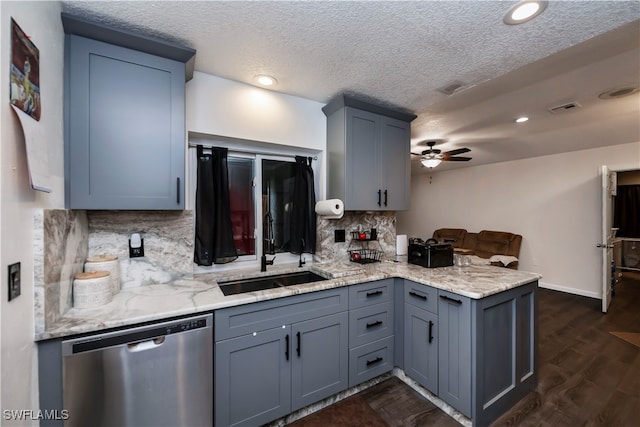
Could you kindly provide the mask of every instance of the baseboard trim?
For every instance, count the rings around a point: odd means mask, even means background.
[[[554,284],[545,282],[539,282],[539,287],[542,288],[578,295],[596,299],[602,299],[599,292],[586,291],[581,289],[572,288]]]

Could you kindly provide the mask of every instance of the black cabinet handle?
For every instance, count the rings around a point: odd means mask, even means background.
[[[180,177],[177,177],[176,181],[177,197],[177,204],[180,204],[180,194],[181,196],[180,187]]]
[[[370,297],[380,295],[384,292],[380,290],[372,292],[367,292],[366,295],[366,297]]]
[[[433,327],[434,323],[433,321],[429,321],[429,332],[428,341],[430,344],[433,340]]]
[[[286,346],[285,351],[285,355],[287,362],[289,359],[289,344],[290,338],[288,333],[285,338],[286,342],[285,344]]]
[[[366,365],[366,366],[370,366],[371,365],[382,361],[384,359],[381,357],[376,357],[375,359],[371,360],[367,360]]]
[[[409,294],[410,295],[416,298],[418,298],[426,301],[427,300],[427,296],[426,295],[422,295],[412,291],[410,291]]]
[[[445,295],[440,295],[440,298],[450,302],[452,302],[459,305],[462,304],[462,301],[457,299],[452,298]]]
[[[381,325],[383,322],[379,320],[371,323],[367,323],[366,325],[366,328],[369,328]]]
[[[378,193],[378,206],[381,206],[381,191],[379,188]]]
[[[297,349],[296,347],[297,356],[300,357],[301,351],[301,337],[300,332],[297,332]]]
[[[384,205],[387,206],[388,198],[388,192],[386,189],[384,192]]]

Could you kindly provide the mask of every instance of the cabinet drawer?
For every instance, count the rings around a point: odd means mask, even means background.
[[[349,388],[356,385],[380,375],[393,369],[393,336],[385,338],[350,350],[349,357]]]
[[[404,289],[404,300],[405,302],[436,314],[438,313],[438,290],[429,286],[417,283],[409,280],[405,280]]]
[[[354,285],[349,287],[349,308],[353,309],[380,303],[393,300],[393,279],[385,279],[381,280]]]
[[[293,296],[222,309],[215,311],[215,340],[218,341],[280,326],[348,310],[348,294],[346,288],[334,289]]]
[[[388,336],[393,335],[393,301],[383,303],[349,311],[349,347],[352,348],[375,341]]]

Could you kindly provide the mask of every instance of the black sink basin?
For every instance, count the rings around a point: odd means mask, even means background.
[[[223,282],[219,282],[220,288],[225,296],[249,292],[266,290],[270,289],[327,280],[326,278],[309,271],[294,273],[240,280]]]

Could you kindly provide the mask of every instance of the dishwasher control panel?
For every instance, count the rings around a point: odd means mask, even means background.
[[[184,332],[196,329],[199,329],[207,326],[207,321],[203,318],[199,319],[195,319],[187,321],[177,324],[170,325],[166,327],[166,335],[177,333]]]

